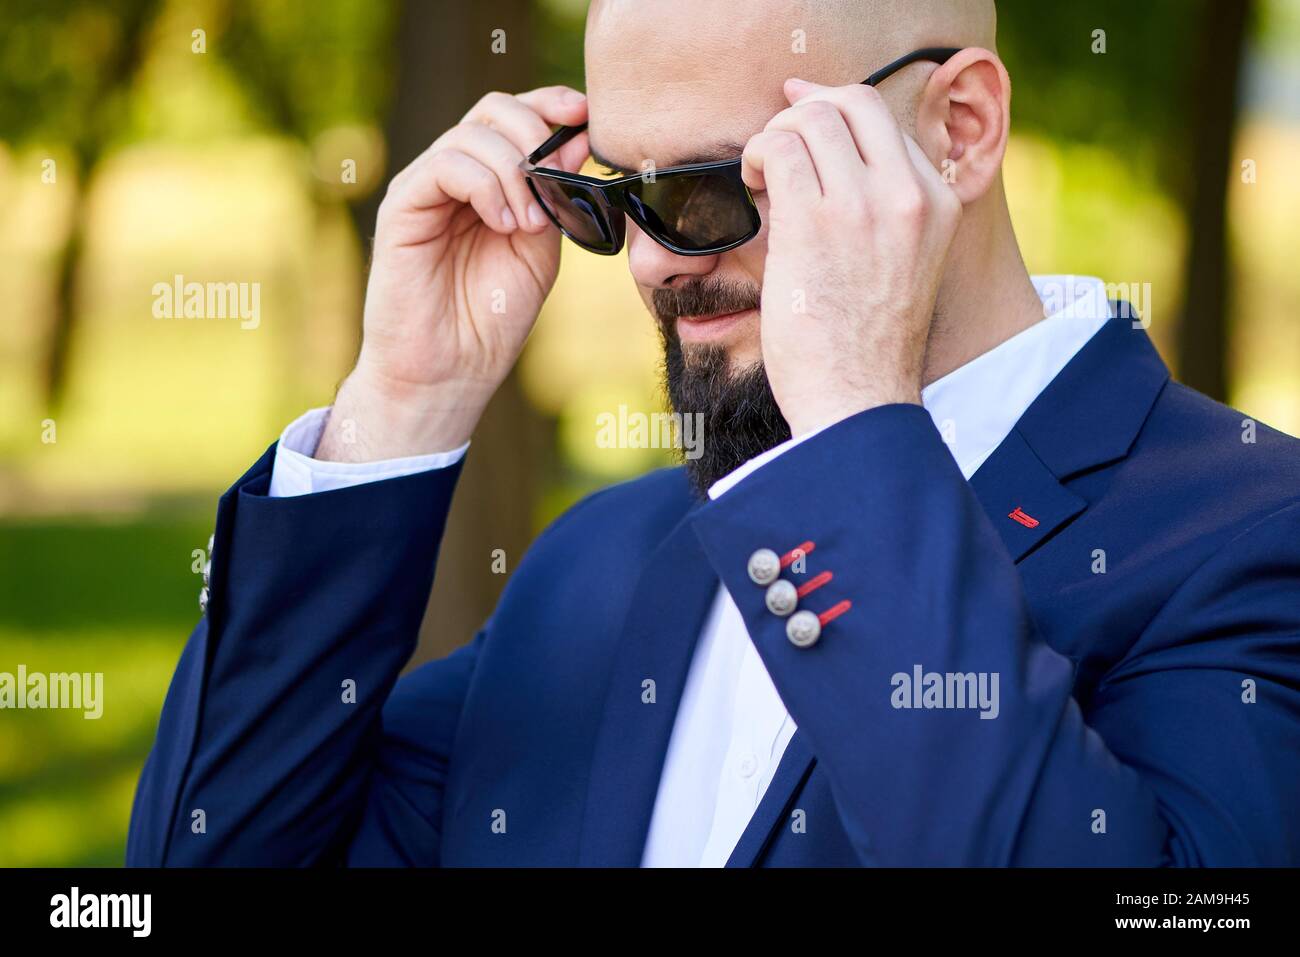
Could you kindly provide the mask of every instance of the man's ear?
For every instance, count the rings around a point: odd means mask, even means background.
[[[984,48],[965,48],[932,73],[921,95],[916,121],[916,140],[965,205],[980,199],[998,180],[1009,133],[1011,91],[1009,76],[998,56]]]

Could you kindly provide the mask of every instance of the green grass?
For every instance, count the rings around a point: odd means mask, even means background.
[[[198,615],[196,596],[201,581],[191,570],[193,549],[205,547],[211,523],[211,504],[126,520],[0,520],[0,671],[15,673],[21,663],[31,672],[103,672],[103,715],[88,721],[79,710],[0,710],[0,866],[110,866],[122,864],[134,785],[150,747],[170,675]]]

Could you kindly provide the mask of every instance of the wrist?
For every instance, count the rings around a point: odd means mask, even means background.
[[[323,461],[356,462],[377,461],[452,451],[467,443],[488,401],[474,390],[455,383],[421,384],[394,382],[359,366],[341,386],[314,457]]]
[[[903,387],[891,389],[875,389],[841,397],[819,396],[816,401],[800,404],[796,409],[784,414],[793,436],[797,438],[819,430],[871,409],[887,405],[902,404],[921,405],[920,390]]]

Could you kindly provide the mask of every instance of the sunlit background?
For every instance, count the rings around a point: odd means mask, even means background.
[[[218,497],[304,408],[327,404],[356,351],[366,248],[383,183],[484,92],[566,82],[581,88],[582,0],[6,0],[0,7],[0,671],[104,672],[106,707],[98,722],[73,711],[0,711],[0,865],[121,864],[131,798],[176,658],[198,616],[195,550],[205,548]],[[1179,377],[1279,428],[1300,434],[1300,270],[1293,264],[1300,216],[1300,0],[1102,0],[1065,3],[1002,0],[1000,46],[1014,81],[1014,130],[1006,174],[1015,222],[1032,272],[1079,272],[1149,288],[1150,332]],[[622,262],[567,249],[559,282],[522,361],[480,430],[458,496],[418,657],[436,656],[468,639],[504,584],[489,556],[503,548],[512,571],[532,534],[586,491],[671,461],[664,452],[599,448],[595,415],[619,408],[658,409],[658,343]],[[261,323],[153,318],[153,285],[185,280],[261,283]]]

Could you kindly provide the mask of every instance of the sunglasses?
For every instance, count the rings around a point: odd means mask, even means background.
[[[535,165],[588,128],[584,124],[560,128],[520,164],[529,188],[551,221],[572,241],[583,248],[602,255],[615,255],[624,247],[627,215],[644,233],[675,254],[687,256],[715,255],[735,248],[756,237],[762,225],[756,202],[741,178],[742,158],[678,166],[632,174],[610,180]],[[913,62],[924,61],[943,64],[960,50],[953,48],[927,48],[914,51],[874,73],[862,83],[872,87]]]

